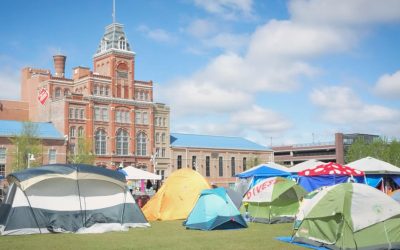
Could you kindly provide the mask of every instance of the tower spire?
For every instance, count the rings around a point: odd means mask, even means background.
[[[113,0],[113,9],[112,13],[113,23],[117,22],[116,21],[116,16],[115,12],[116,14],[115,5],[115,0]]]

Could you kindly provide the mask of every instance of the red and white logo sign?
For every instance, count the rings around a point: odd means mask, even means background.
[[[40,89],[40,90],[38,94],[38,99],[41,104],[44,105],[49,96],[49,95],[46,89],[44,88]]]

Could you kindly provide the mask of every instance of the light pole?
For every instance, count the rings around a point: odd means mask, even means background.
[[[34,154],[28,153],[28,159],[27,157],[28,164],[28,168],[30,168],[30,163],[31,161],[35,161],[35,159]]]
[[[153,172],[154,173],[156,173],[156,169],[157,161],[156,156],[157,158],[157,153],[153,153],[155,154],[151,155],[151,159],[150,160],[153,164],[153,169],[154,167]]]

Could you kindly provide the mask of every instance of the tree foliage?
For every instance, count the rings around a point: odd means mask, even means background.
[[[23,122],[20,134],[15,135],[10,139],[12,143],[15,147],[14,152],[15,158],[14,156],[14,161],[12,164],[13,171],[16,171],[28,168],[28,158],[29,154],[33,154],[36,160],[30,162],[30,166],[33,167],[40,165],[39,159],[42,147],[42,143],[38,136],[38,128],[36,124],[29,122]]]
[[[253,167],[258,166],[260,164],[259,161],[258,157],[251,157],[248,162],[247,167],[247,169],[249,169]]]
[[[95,160],[95,156],[92,151],[92,145],[91,141],[88,140],[83,137],[80,136],[78,139],[78,143],[75,152],[68,152],[68,162],[71,163],[76,164],[80,163],[93,165]]]
[[[361,138],[357,138],[353,143],[347,150],[345,158],[346,163],[348,163],[368,156],[388,162],[396,166],[400,166],[400,142],[396,140],[389,141],[387,138],[381,138],[377,139],[370,143],[366,142]]]

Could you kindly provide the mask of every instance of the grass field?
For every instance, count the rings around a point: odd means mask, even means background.
[[[274,237],[290,235],[292,224],[281,224],[271,225],[256,223],[249,223],[249,228],[240,230],[199,231],[195,230],[186,230],[182,225],[182,221],[174,221],[158,222],[152,222],[150,228],[135,228],[131,229],[127,232],[115,232],[100,234],[50,234],[18,236],[0,236],[0,249],[189,249],[193,250],[198,249],[216,249],[223,250],[228,249],[232,250],[243,249],[249,250],[258,249],[304,249],[296,246],[278,241]]]

